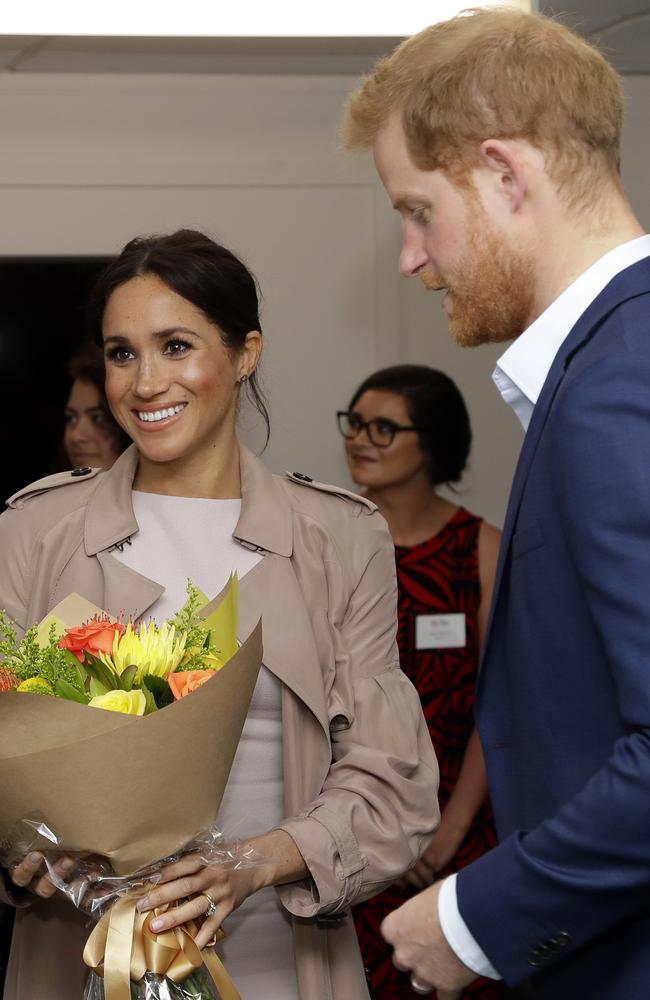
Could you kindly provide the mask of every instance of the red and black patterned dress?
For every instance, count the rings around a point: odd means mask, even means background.
[[[473,729],[474,688],[478,663],[478,613],[481,597],[478,563],[478,540],[481,520],[460,507],[436,536],[413,547],[396,547],[398,587],[398,641],[402,668],[419,692],[440,768],[439,803],[443,812],[457,780],[468,741]],[[373,1000],[410,1000],[418,995],[411,990],[408,975],[398,972],[392,964],[392,951],[380,934],[379,927],[384,917],[418,891],[391,886],[388,890],[354,908],[355,922]],[[451,613],[465,615],[466,644],[457,648],[416,649],[416,622],[418,617]],[[495,845],[496,841],[490,806],[486,803],[479,811],[457,854],[448,867],[438,874],[443,877],[463,867]],[[492,1000],[506,995],[502,983],[480,979],[461,994],[469,1000]]]

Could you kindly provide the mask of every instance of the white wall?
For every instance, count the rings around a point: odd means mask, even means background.
[[[462,500],[475,510],[500,524],[522,435],[514,417],[501,403],[489,377],[499,349],[463,352],[452,343],[437,298],[398,276],[399,226],[367,158],[350,157],[337,149],[336,129],[344,97],[356,81],[349,77],[115,76],[75,74],[7,74],[0,77],[0,254],[113,254],[133,235],[188,226],[203,228],[243,255],[259,278],[264,297],[262,320],[267,341],[265,368],[274,432],[266,458],[272,469],[295,468],[327,481],[348,481],[333,416],[362,378],[375,368],[400,361],[420,361],[443,368],[457,380],[469,403],[476,441]],[[646,190],[650,150],[645,123],[650,97],[650,78],[629,79],[630,127],[626,141],[626,178],[640,217],[650,222]],[[254,420],[244,413],[248,439],[256,441]]]

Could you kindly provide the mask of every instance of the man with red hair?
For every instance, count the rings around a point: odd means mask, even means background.
[[[400,270],[446,292],[443,302],[454,338],[464,346],[515,339],[497,364],[494,381],[527,430],[509,502],[476,703],[500,842],[492,852],[407,902],[384,921],[383,932],[395,950],[395,963],[411,971],[414,991],[455,997],[481,973],[514,985],[528,979],[532,996],[557,1000],[646,1000],[650,981],[650,265],[650,245],[623,192],[618,168],[624,97],[617,74],[598,51],[556,21],[509,7],[469,12],[410,38],[377,67],[348,102],[342,133],[349,148],[373,149],[379,175],[404,226]]]

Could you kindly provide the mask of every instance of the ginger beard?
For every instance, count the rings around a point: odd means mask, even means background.
[[[468,235],[468,249],[444,276],[429,269],[421,273],[420,278],[427,290],[448,289],[451,299],[448,315],[450,330],[457,343],[464,348],[510,340],[520,335],[529,323],[533,305],[533,257],[522,250],[516,251],[508,244],[505,234],[500,234],[491,224],[482,206],[471,198],[470,212],[472,220]]]

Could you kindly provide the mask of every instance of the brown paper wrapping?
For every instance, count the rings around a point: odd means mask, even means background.
[[[125,875],[177,851],[191,838],[214,825],[262,660],[262,631],[260,622],[251,635],[216,676],[183,699],[145,717],[129,716],[43,695],[11,692],[0,694],[0,843],[9,841],[19,821],[37,812],[58,837],[63,850],[101,854],[110,860],[117,874]]]

